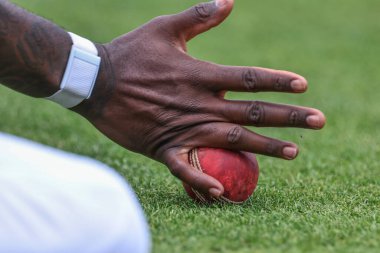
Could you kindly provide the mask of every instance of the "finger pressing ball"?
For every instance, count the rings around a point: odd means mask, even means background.
[[[189,162],[193,168],[207,174],[216,179],[224,186],[224,194],[220,197],[218,199],[210,197],[192,188],[188,185],[184,183],[184,187],[188,195],[196,201],[207,203],[218,202],[224,202],[236,204],[240,204],[246,201],[253,193],[257,185],[259,174],[259,167],[255,155],[247,152],[239,152],[222,149],[210,148],[194,148],[189,153]]]

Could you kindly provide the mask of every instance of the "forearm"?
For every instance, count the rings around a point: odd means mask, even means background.
[[[0,0],[0,83],[1,83],[15,90],[34,97],[46,97],[51,95],[57,91],[64,72],[72,43],[70,37],[64,30],[52,23],[42,18],[32,14],[4,0]]]

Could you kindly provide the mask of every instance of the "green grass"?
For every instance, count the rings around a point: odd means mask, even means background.
[[[269,0],[237,1],[234,12],[224,25],[194,40],[189,47],[192,56],[224,64],[253,65],[294,71],[307,77],[310,85],[308,93],[303,95],[271,94],[230,94],[233,99],[255,99],[312,106],[319,108],[326,113],[328,120],[326,128],[322,132],[288,129],[255,129],[260,133],[297,142],[302,152],[296,161],[291,162],[260,156],[259,161],[261,173],[257,190],[252,198],[243,206],[198,206],[187,198],[179,181],[172,177],[165,167],[151,160],[124,150],[104,137],[78,116],[46,101],[29,98],[0,87],[0,130],[25,137],[69,151],[90,156],[108,164],[123,174],[137,192],[148,218],[153,236],[154,252],[378,252],[380,245],[380,129],[380,106],[379,102],[380,72],[380,25],[379,16],[380,2],[375,0],[308,0]],[[16,2],[34,12],[53,20],[67,29],[100,42],[105,42],[138,26],[156,16],[179,11],[197,2],[172,0],[124,0],[102,1],[85,0],[79,1],[17,0]]]

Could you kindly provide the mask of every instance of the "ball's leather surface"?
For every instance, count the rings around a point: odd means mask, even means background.
[[[201,171],[217,179],[224,187],[224,193],[222,197],[218,199],[213,199],[193,189],[189,185],[184,184],[185,189],[189,196],[198,201],[210,203],[216,201],[226,202],[238,204],[247,200],[253,193],[257,185],[259,174],[259,167],[255,155],[247,152],[239,152],[222,149],[210,148],[197,148],[190,151],[189,156],[189,161],[193,168]]]

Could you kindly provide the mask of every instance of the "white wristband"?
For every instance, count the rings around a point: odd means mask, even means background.
[[[84,100],[90,98],[98,73],[101,59],[98,55],[98,52],[95,46],[92,42],[73,33],[69,33],[72,39],[73,44],[63,78],[60,85],[60,90],[51,96],[46,98],[59,104],[66,108],[71,108],[79,104]]]

